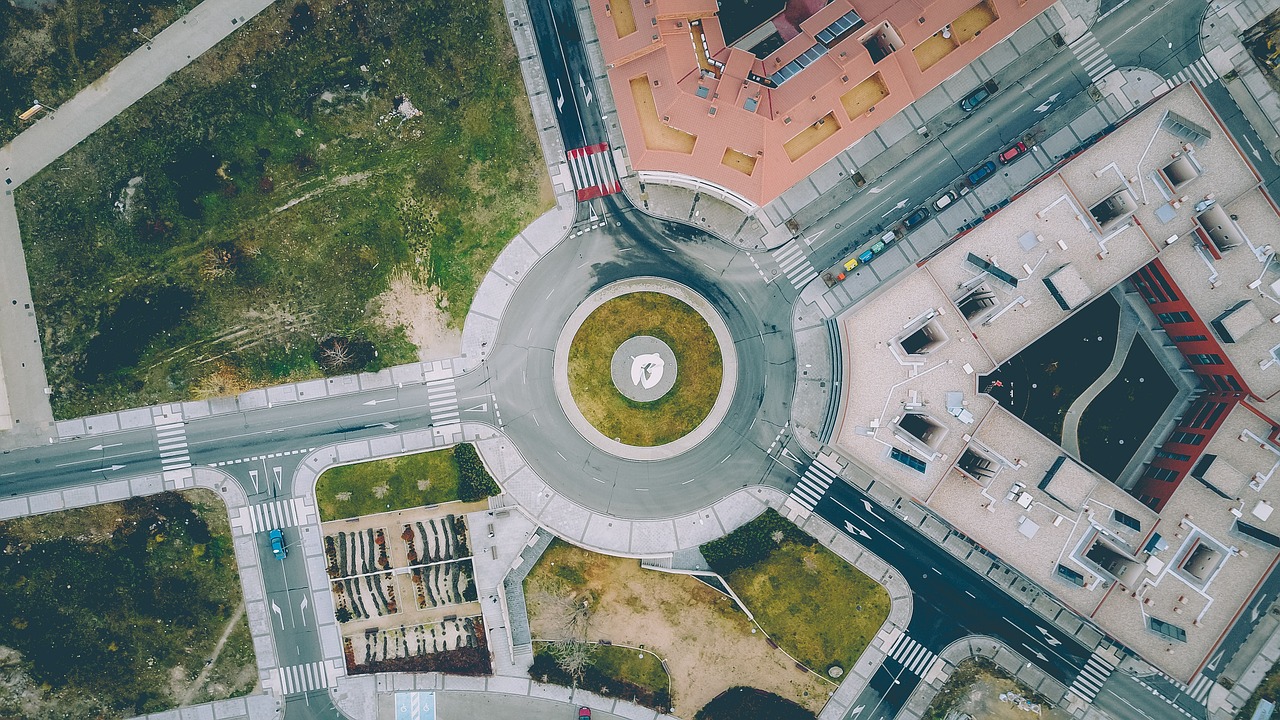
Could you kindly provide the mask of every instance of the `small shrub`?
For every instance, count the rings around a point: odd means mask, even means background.
[[[467,443],[456,445],[453,454],[460,476],[458,492],[459,499],[465,502],[475,502],[500,493],[501,489],[485,468],[474,445]]]
[[[817,541],[770,508],[760,516],[726,536],[701,546],[701,552],[711,568],[722,576],[726,576],[736,570],[750,566],[769,557],[772,552],[786,542],[793,542],[810,547]]]

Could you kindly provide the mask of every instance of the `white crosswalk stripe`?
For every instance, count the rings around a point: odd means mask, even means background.
[[[443,424],[457,422],[460,414],[459,410],[457,392],[453,377],[427,382],[428,406],[434,424]]]
[[[1097,82],[1103,77],[1115,69],[1115,64],[1090,30],[1074,41],[1070,45],[1072,51],[1085,70],[1092,82]]]
[[[1208,86],[1218,80],[1219,76],[1205,56],[1201,57],[1181,71],[1175,74],[1164,83],[1164,89],[1170,89],[1188,81],[1194,81],[1202,87]]]
[[[568,150],[566,155],[577,194],[577,199],[581,202],[616,193],[621,191],[621,186],[613,163],[611,149],[607,143],[601,143],[596,145]]]
[[[793,242],[771,252],[773,258],[790,283],[797,289],[801,289],[815,278],[818,274],[797,242]]]
[[[1202,675],[1192,683],[1186,692],[1198,703],[1204,704],[1209,693],[1215,684],[1215,680],[1206,676]]]
[[[247,506],[251,517],[250,532],[255,533],[265,532],[272,529],[293,527],[299,525],[299,518],[303,516],[302,507],[303,498],[299,497],[274,500],[264,503]]]
[[[825,493],[837,476],[836,472],[819,461],[811,463],[792,492],[790,497],[811,512],[818,502]]]
[[[889,649],[889,656],[901,664],[906,671],[921,677],[925,674],[936,658],[936,654],[903,633]]]
[[[1085,666],[1071,686],[1071,691],[1077,695],[1086,702],[1092,702],[1094,698],[1115,668],[1105,656],[1101,656],[1095,651],[1089,658]]]
[[[192,467],[185,431],[185,422],[180,419],[155,425],[158,452],[163,471],[186,469]]]
[[[282,696],[302,693],[334,687],[336,683],[329,664],[322,662],[314,662],[303,664],[276,668],[274,672],[279,681],[279,689]]]

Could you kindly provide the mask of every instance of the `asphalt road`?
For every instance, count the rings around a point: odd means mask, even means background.
[[[953,641],[971,635],[985,635],[999,640],[1069,687],[1084,666],[1093,651],[1018,602],[886,508],[879,505],[859,489],[844,483],[835,483],[816,507],[815,512],[894,567],[913,589],[913,612],[906,635],[936,655]],[[902,663],[889,657],[873,676],[869,686],[854,704],[865,706],[858,720],[889,719],[896,715],[919,682],[919,676],[906,671]]]

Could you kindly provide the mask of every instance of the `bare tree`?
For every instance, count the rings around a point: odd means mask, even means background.
[[[589,596],[577,596],[563,587],[549,589],[539,586],[530,596],[531,604],[537,607],[539,616],[546,620],[551,629],[548,650],[560,668],[571,675],[576,682],[581,682],[585,670],[589,665],[597,646],[587,640],[588,627],[592,612]]]

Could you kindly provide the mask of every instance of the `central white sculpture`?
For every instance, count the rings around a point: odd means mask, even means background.
[[[631,376],[633,384],[647,390],[652,388],[660,382],[663,374],[664,362],[658,353],[641,354],[633,358]]]

